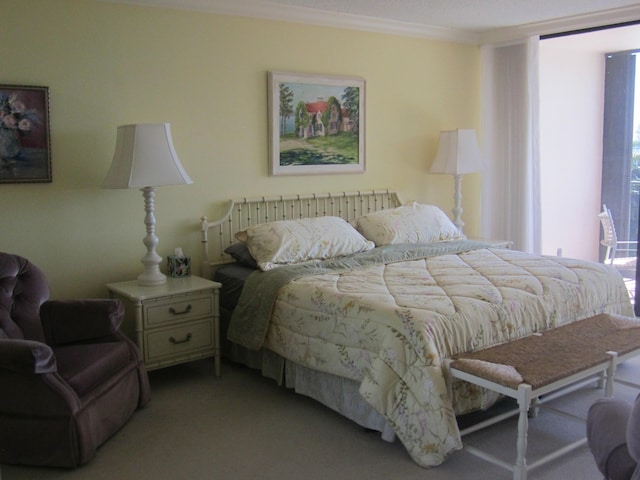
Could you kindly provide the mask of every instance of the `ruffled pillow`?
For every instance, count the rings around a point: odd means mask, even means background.
[[[366,239],[347,222],[339,217],[322,217],[280,221],[256,225],[248,228],[244,231],[236,233],[236,238],[247,245],[252,257],[256,260],[259,268],[265,271],[283,265],[303,262],[311,260],[320,260],[353,254],[374,248],[374,244]]]
[[[428,243],[460,239],[465,239],[464,235],[451,221],[444,212],[434,205],[425,205],[412,202],[400,207],[371,213],[357,218],[356,227],[363,236],[378,246],[405,243]]]

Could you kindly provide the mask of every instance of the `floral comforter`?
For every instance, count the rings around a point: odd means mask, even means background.
[[[265,347],[305,366],[358,381],[362,397],[388,420],[413,459],[421,466],[436,466],[462,445],[454,415],[489,406],[496,399],[495,395],[461,382],[453,385],[453,399],[448,393],[442,369],[444,359],[452,355],[504,342],[518,337],[605,312],[633,316],[632,309],[624,283],[617,271],[605,265],[561,257],[543,257],[506,249],[493,249],[467,240],[427,246],[402,245],[383,247],[342,259],[280,268],[253,274],[249,279],[229,327],[229,339],[251,348]]]

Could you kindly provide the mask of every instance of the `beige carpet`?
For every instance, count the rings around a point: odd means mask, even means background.
[[[75,470],[18,467],[5,465],[1,467],[1,480],[81,479],[110,480],[299,479],[364,479],[443,480],[512,479],[512,473],[482,461],[464,451],[456,452],[441,466],[427,470],[414,464],[399,442],[385,443],[377,433],[366,431],[312,400],[295,394],[243,367],[224,364],[222,378],[214,379],[212,361],[206,360],[151,372],[152,401],[148,407],[136,413],[131,421],[98,451],[97,456],[87,465]],[[544,411],[530,422],[528,458],[533,461],[538,453],[556,449],[566,440],[573,440],[584,434],[584,425]],[[570,455],[539,468],[528,474],[531,480],[602,480],[586,446]],[[489,448],[509,462],[514,456],[516,420],[512,419],[468,437],[466,441]],[[554,401],[555,405],[583,413],[600,392],[591,387]],[[640,379],[640,360],[633,360],[619,367],[619,372],[622,377]],[[630,400],[635,399],[636,391],[618,384],[615,395]]]

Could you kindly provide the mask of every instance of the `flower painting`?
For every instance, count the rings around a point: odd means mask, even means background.
[[[287,175],[337,173],[361,173],[365,170],[364,145],[364,115],[365,81],[358,77],[341,77],[273,72],[269,72],[269,106],[270,174],[275,175]]]
[[[51,170],[49,136],[48,87],[0,85],[0,183],[18,183],[51,182]]]

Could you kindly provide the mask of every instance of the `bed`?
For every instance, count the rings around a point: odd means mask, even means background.
[[[462,447],[456,416],[489,407],[499,399],[496,394],[458,380],[447,386],[444,359],[603,313],[633,316],[631,303],[621,275],[608,265],[566,258],[534,255],[466,239],[437,207],[411,202],[403,205],[393,190],[265,197],[231,200],[227,212],[214,222],[201,217],[203,272],[221,283],[221,311],[224,356],[262,371],[264,375],[319,401],[365,427],[380,431],[385,441],[398,437],[416,463],[426,468],[441,464],[449,454]]]

